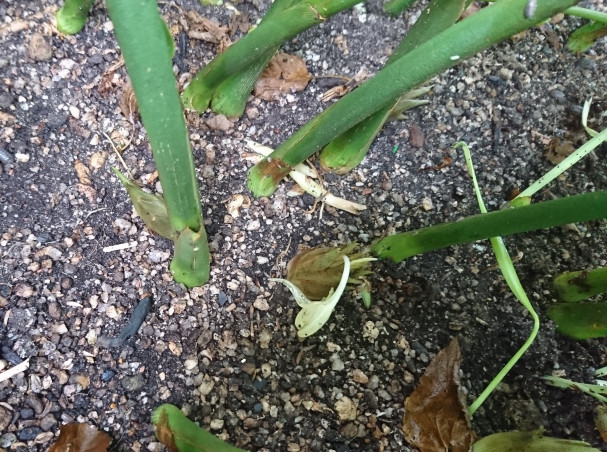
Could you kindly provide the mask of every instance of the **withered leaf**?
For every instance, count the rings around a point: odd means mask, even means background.
[[[48,452],[62,452],[66,451],[75,452],[106,452],[111,441],[110,436],[91,425],[86,423],[69,423],[61,427],[58,439],[48,450]]]
[[[546,147],[544,157],[553,164],[556,165],[560,163],[571,154],[575,151],[575,147],[571,141],[555,138],[550,141]]]
[[[119,102],[120,109],[123,116],[128,119],[136,117],[138,110],[137,103],[133,89],[131,83],[128,83],[123,87]]]
[[[307,85],[311,78],[304,61],[299,57],[283,53],[277,53],[271,60],[268,66],[254,86],[254,95],[265,100],[275,100],[279,94],[302,91]]]
[[[442,452],[446,450],[454,452],[467,452],[474,439],[474,433],[470,426],[466,405],[460,389],[459,370],[462,357],[458,341],[455,337],[446,348],[440,351],[430,364],[415,390],[405,401],[405,414],[403,424],[403,430],[408,441],[422,452]]]
[[[187,12],[188,23],[190,27],[187,33],[190,38],[195,39],[202,40],[216,44],[219,44],[227,39],[229,40],[228,35],[230,30],[229,27],[221,26],[218,22],[205,18],[197,12],[192,10]]]
[[[75,160],[74,164],[74,168],[76,172],[78,178],[81,184],[87,185],[91,185],[90,174],[90,170],[83,162],[79,160]]]

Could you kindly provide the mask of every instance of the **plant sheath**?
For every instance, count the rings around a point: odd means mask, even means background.
[[[595,220],[607,218],[607,191],[599,191],[523,206],[471,216],[459,221],[445,223],[417,230],[392,235],[379,240],[372,248],[373,254],[380,258],[390,258],[397,263],[409,257],[449,246],[466,243],[497,236],[503,236],[557,226],[569,223]]]
[[[77,33],[82,30],[86,22],[87,16],[95,1],[96,0],[66,0],[63,6],[56,12],[57,27],[59,31],[65,34],[72,35]]]
[[[157,167],[170,220],[175,229],[187,238],[180,243],[191,243],[194,248],[185,255],[197,258],[196,262],[185,265],[183,256],[177,256],[177,252],[184,247],[179,247],[171,265],[176,280],[189,286],[204,284],[208,279],[209,252],[203,225],[200,201],[192,153],[171,61],[172,45],[167,40],[166,26],[159,13],[156,0],[125,1],[121,0],[107,0],[107,6],[134,90],[142,120],[147,133]]]
[[[290,167],[305,160],[329,142],[381,108],[395,102],[402,94],[437,74],[486,48],[538,23],[575,4],[578,0],[539,0],[533,17],[529,19],[524,15],[528,0],[500,0],[470,16],[412,50],[408,54],[384,68],[371,79],[311,120],[288,139],[267,158],[249,170],[248,186],[255,196],[268,196],[272,194],[281,180],[289,173]]]

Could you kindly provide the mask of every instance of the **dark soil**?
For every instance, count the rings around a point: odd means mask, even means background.
[[[373,277],[373,305],[368,311],[353,295],[342,299],[328,324],[315,335],[300,342],[293,324],[298,308],[287,291],[267,280],[280,275],[299,246],[369,243],[389,230],[407,230],[457,219],[478,211],[462,153],[450,149],[458,140],[469,142],[489,210],[499,208],[515,189],[523,189],[553,166],[543,156],[547,141],[559,137],[579,144],[587,139],[579,123],[582,103],[593,96],[592,128],[607,128],[607,48],[604,40],[583,55],[574,55],[562,45],[581,21],[569,17],[513,38],[433,79],[429,105],[408,112],[406,120],[390,123],[376,140],[367,159],[347,177],[324,176],[325,184],[333,193],[365,204],[369,208],[358,217],[328,208],[312,210],[312,197],[288,198],[286,185],[268,199],[254,199],[244,186],[249,163],[241,158],[247,138],[275,147],[327,105],[316,100],[326,89],[326,79],[314,79],[306,90],[271,103],[251,98],[246,114],[221,132],[208,126],[210,115],[188,116],[207,229],[213,254],[211,278],[205,287],[187,290],[172,281],[168,268],[173,244],[147,231],[110,167],[121,166],[104,133],[118,143],[133,140],[122,156],[137,179],[156,189],[155,165],[140,121],[129,122],[118,107],[127,77],[109,20],[101,4],[95,7],[84,30],[73,38],[60,35],[52,24],[58,2],[1,1],[0,109],[4,114],[0,145],[11,161],[0,166],[0,371],[29,358],[29,369],[0,384],[0,450],[47,450],[64,422],[89,422],[110,433],[118,450],[161,450],[149,421],[153,409],[170,402],[217,435],[247,450],[288,451],[408,451],[401,428],[405,401],[434,355],[457,335],[463,348],[462,379],[471,403],[527,338],[533,321],[503,283],[488,241],[455,247],[406,260],[401,264],[378,262]],[[545,312],[557,300],[550,281],[559,272],[607,265],[605,221],[509,237],[506,241],[521,279],[543,322],[537,341],[472,419],[479,437],[504,430],[544,428],[550,436],[584,440],[605,450],[593,421],[594,398],[545,385],[539,377],[552,374],[592,383],[594,369],[607,364],[606,340],[573,341],[558,334]],[[312,75],[355,75],[364,65],[372,74],[380,68],[419,9],[396,20],[383,14],[379,0],[340,15],[290,41],[283,50],[303,56]],[[607,188],[607,149],[603,146],[536,197],[536,201]],[[180,48],[178,76],[181,84],[216,54],[216,44],[187,39],[187,49]],[[153,306],[141,329],[120,348],[104,348],[98,338],[118,336],[145,293],[153,294]],[[178,1],[182,11],[194,9],[227,26],[231,10]],[[267,9],[266,1],[235,5],[253,24]],[[355,419],[340,419],[335,403],[346,396],[358,407]],[[175,33],[182,33],[178,7],[165,2],[161,9]],[[230,216],[227,205],[237,192],[251,202]],[[105,247],[131,243],[131,248],[106,252]],[[75,170],[89,168],[89,183]],[[448,155],[452,163],[438,169]],[[606,9],[598,0],[592,7]]]

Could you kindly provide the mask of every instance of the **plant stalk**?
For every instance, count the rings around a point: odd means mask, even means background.
[[[248,186],[255,196],[268,196],[272,194],[281,180],[289,173],[290,167],[303,161],[329,142],[381,108],[395,102],[401,94],[424,82],[431,77],[451,67],[494,44],[547,19],[577,2],[577,0],[539,0],[532,19],[527,18],[524,13],[529,0],[501,0],[470,16],[412,50],[406,55],[383,69],[371,79],[311,120],[288,139],[267,159],[259,163],[248,172]]]

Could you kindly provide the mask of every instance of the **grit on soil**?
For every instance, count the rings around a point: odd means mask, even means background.
[[[1,144],[11,162],[0,167],[0,311],[1,371],[29,359],[29,369],[0,384],[0,450],[46,450],[66,421],[89,422],[110,433],[118,450],[161,450],[150,424],[150,413],[161,403],[173,403],[211,432],[245,449],[275,451],[409,451],[401,429],[405,401],[434,355],[457,335],[464,354],[462,381],[471,402],[527,338],[533,322],[509,291],[498,270],[488,241],[454,247],[406,260],[400,266],[385,261],[375,264],[372,308],[350,295],[341,300],[327,325],[312,337],[299,341],[293,324],[298,309],[287,290],[267,280],[282,275],[286,264],[300,246],[369,243],[388,231],[409,230],[478,213],[463,155],[451,146],[461,140],[469,142],[489,210],[499,208],[514,188],[523,189],[553,166],[543,156],[547,141],[559,137],[578,144],[586,140],[580,125],[581,104],[593,96],[592,127],[607,128],[607,51],[604,39],[585,55],[573,55],[562,44],[581,21],[568,17],[504,42],[433,79],[428,105],[409,111],[403,121],[388,123],[363,163],[347,177],[323,176],[330,191],[368,206],[359,217],[316,205],[310,196],[288,197],[285,185],[270,198],[254,199],[246,188],[246,138],[275,147],[327,105],[317,99],[328,87],[327,78],[315,78],[305,90],[268,103],[252,97],[241,120],[187,115],[213,260],[210,282],[190,291],[173,282],[168,269],[172,244],[146,230],[110,167],[120,165],[106,135],[119,144],[132,140],[122,156],[135,178],[152,190],[158,188],[153,159],[142,126],[121,114],[120,104],[127,77],[104,6],[96,5],[84,30],[73,38],[59,34],[52,24],[58,1],[0,1]],[[477,434],[542,427],[552,436],[585,440],[603,449],[593,422],[594,398],[544,385],[539,377],[556,372],[577,381],[592,381],[593,370],[607,363],[605,340],[572,341],[557,334],[545,313],[556,298],[550,280],[560,272],[606,265],[604,221],[509,237],[506,241],[523,284],[543,321],[538,339],[472,420]],[[302,55],[312,76],[356,74],[362,67],[376,73],[420,9],[396,19],[384,15],[377,0],[338,15],[284,45],[285,52]],[[607,188],[606,146],[601,147],[537,197],[537,201]],[[177,37],[184,32],[180,14],[193,9],[227,27],[234,11],[187,0],[161,3],[162,12]],[[216,54],[217,44],[183,38],[175,68],[181,84]],[[145,293],[153,294],[153,306],[141,329],[123,347],[105,348],[99,337],[116,337]],[[267,9],[267,1],[255,0],[234,5],[254,24]],[[244,196],[240,210],[227,210],[235,193]],[[340,398],[355,407],[354,413],[340,411]],[[123,249],[108,251],[107,247],[123,244]]]

